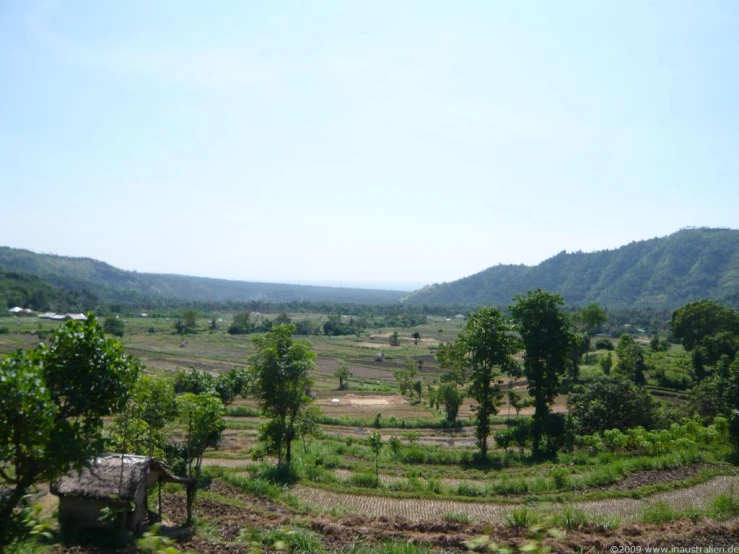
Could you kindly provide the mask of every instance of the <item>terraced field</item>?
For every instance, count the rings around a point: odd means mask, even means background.
[[[386,517],[403,516],[414,521],[441,519],[448,514],[467,514],[472,521],[479,522],[502,523],[504,516],[521,505],[500,503],[467,502],[421,499],[399,499],[368,495],[362,496],[338,493],[305,486],[291,488],[293,494],[301,501],[318,510],[328,512],[338,509],[353,513],[358,513],[375,517]],[[637,520],[646,508],[662,501],[677,509],[701,508],[718,494],[730,494],[735,490],[739,490],[739,475],[716,477],[708,482],[691,487],[656,494],[645,499],[621,498],[582,502],[573,502],[571,505],[584,511],[590,515],[604,517],[616,516],[624,522]],[[545,504],[536,509],[543,512],[557,508],[557,504]]]

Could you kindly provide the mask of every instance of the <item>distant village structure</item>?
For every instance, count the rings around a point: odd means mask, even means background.
[[[17,306],[8,310],[9,313],[13,315],[26,316],[32,316],[36,315],[40,319],[46,319],[58,321],[71,320],[84,321],[88,318],[83,313],[73,313],[59,314],[52,312],[46,312],[38,314],[27,308],[21,308]]]

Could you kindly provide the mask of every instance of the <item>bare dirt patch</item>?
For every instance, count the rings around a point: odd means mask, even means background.
[[[379,408],[395,406],[410,405],[407,400],[400,395],[357,395],[351,394],[337,395],[332,398],[319,399],[316,403],[320,405],[333,405],[338,404],[331,401],[338,398],[340,404],[353,407],[362,408]]]

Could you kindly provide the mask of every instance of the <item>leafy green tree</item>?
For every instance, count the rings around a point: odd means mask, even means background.
[[[730,412],[731,404],[726,397],[724,388],[726,384],[724,379],[716,376],[702,380],[694,386],[691,392],[689,403],[691,410],[708,420],[720,415],[728,415]]]
[[[619,360],[616,370],[617,373],[629,379],[635,383],[641,385],[646,383],[645,371],[648,369],[645,359],[645,353],[643,348],[628,334],[623,334],[620,339],[616,350]]]
[[[205,371],[201,371],[194,367],[191,367],[189,373],[179,369],[174,375],[173,384],[176,393],[189,393],[198,394],[215,391],[215,380],[209,372]]]
[[[600,331],[603,325],[608,319],[606,312],[597,304],[593,303],[587,306],[575,314],[575,319],[582,324],[586,334],[591,337]]]
[[[378,432],[374,432],[368,436],[368,443],[371,449],[375,455],[375,477],[376,485],[379,485],[379,456],[382,449],[384,445],[381,434]]]
[[[334,374],[334,375],[339,381],[339,390],[346,390],[348,387],[348,381],[353,375],[345,364],[341,364]]]
[[[521,410],[528,407],[532,405],[532,401],[531,398],[527,398],[523,399],[520,394],[516,390],[509,389],[508,394],[509,404],[514,408],[516,415],[517,420]]]
[[[417,402],[419,405],[422,401],[423,381],[419,379],[413,381],[412,386],[413,391],[416,393],[417,397]]]
[[[216,318],[213,318],[213,319],[209,321],[209,330],[211,333],[216,331],[218,328],[218,324]]]
[[[348,322],[342,320],[340,315],[332,315],[323,325],[324,335],[331,336],[360,335],[361,331],[361,327],[352,319]]]
[[[463,392],[457,388],[456,382],[442,382],[439,386],[436,392],[437,397],[444,406],[446,419],[449,423],[454,424],[458,416],[460,406],[465,397]]]
[[[416,331],[414,331],[411,336],[414,340],[414,344],[417,346],[421,338],[421,336],[420,332]]]
[[[306,318],[299,321],[295,324],[296,328],[295,334],[298,335],[310,336],[311,335],[319,335],[321,332],[321,326],[317,323]]]
[[[319,424],[322,413],[319,406],[311,405],[300,411],[296,427],[297,433],[301,438],[303,442],[304,452],[307,453],[310,445],[308,441],[308,437],[316,437],[320,435],[320,426]]]
[[[215,381],[214,386],[215,391],[221,399],[224,405],[230,405],[235,397],[239,395],[245,398],[248,394],[250,383],[250,376],[249,372],[243,369],[238,369],[234,368],[225,373],[221,373]]]
[[[117,417],[114,426],[113,441],[117,451],[127,453],[132,452],[150,456],[161,455],[161,448],[166,441],[163,431],[165,427],[176,419],[178,412],[177,399],[172,381],[161,377],[143,375],[137,382],[124,411]]]
[[[612,352],[608,352],[600,358],[598,362],[605,375],[609,375],[613,365]]]
[[[312,384],[309,373],[315,366],[316,355],[310,349],[310,344],[306,341],[292,339],[293,325],[283,325],[275,327],[263,336],[255,337],[254,342],[257,351],[250,359],[252,378],[252,389],[264,415],[270,418],[273,430],[281,435],[278,459],[282,463],[282,444],[285,449],[285,462],[289,465],[291,461],[291,444],[296,435],[296,423],[302,410],[312,402],[312,398],[307,394]]]
[[[119,337],[124,337],[125,327],[124,321],[118,318],[110,316],[105,319],[103,324],[103,328],[105,333]]]
[[[453,365],[465,363],[467,367],[465,372],[469,377],[469,384],[467,394],[477,402],[473,409],[475,411],[476,433],[481,458],[485,460],[487,456],[491,417],[497,414],[502,396],[501,385],[495,381],[495,377],[515,369],[516,364],[512,357],[518,348],[518,343],[512,335],[510,326],[499,309],[492,307],[485,307],[469,315],[465,328],[455,344],[446,350],[447,362]]]
[[[529,394],[532,398],[535,409],[532,434],[534,453],[538,452],[542,430],[542,422],[548,415],[562,377],[570,361],[569,355],[571,343],[571,325],[566,313],[562,309],[564,302],[561,296],[538,289],[515,297],[510,310],[522,339],[525,351],[524,358],[524,370],[528,383]]]
[[[230,335],[239,335],[254,333],[255,325],[251,320],[250,313],[246,312],[235,314],[232,322],[227,331]]]
[[[213,392],[197,394],[187,393],[177,398],[179,416],[185,432],[184,442],[186,449],[186,462],[189,476],[199,478],[201,474],[201,470],[203,455],[209,447],[216,448],[219,444],[222,433],[225,428],[225,422],[223,418],[225,409],[219,397]]]
[[[671,323],[673,336],[681,341],[686,350],[691,351],[706,338],[717,334],[723,331],[727,331],[734,335],[739,335],[739,313],[709,300],[694,301],[673,312]]]
[[[186,310],[181,317],[175,323],[175,329],[178,334],[185,334],[192,333],[196,332],[197,326],[197,312],[194,310]]]
[[[292,319],[284,312],[278,314],[273,321],[273,325],[288,325],[292,323]]]
[[[590,381],[586,386],[579,386],[568,396],[568,410],[577,422],[577,431],[581,434],[591,434],[609,429],[617,429],[624,430],[639,426],[649,428],[654,426],[656,419],[657,403],[646,390],[621,377],[609,377],[603,376]]]
[[[124,354],[121,344],[105,337],[93,314],[89,314],[86,321],[69,321],[55,331],[48,346],[29,352],[19,351],[0,362],[0,476],[13,491],[0,500],[0,521],[7,522],[28,488],[36,482],[53,480],[70,469],[83,467],[89,459],[105,451],[102,419],[123,409],[140,371],[139,361]],[[0,531],[0,544],[10,539]]]
[[[390,346],[399,346],[400,342],[399,339],[399,335],[397,331],[394,331],[391,335],[389,339],[389,342]]]
[[[417,375],[417,370],[416,365],[413,360],[407,359],[404,363],[404,369],[395,371],[394,374],[402,396],[410,398]]]

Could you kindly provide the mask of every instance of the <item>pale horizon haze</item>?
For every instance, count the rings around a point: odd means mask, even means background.
[[[739,4],[731,1],[403,2],[192,2],[0,1],[0,245],[62,255],[94,258],[123,269],[254,281],[409,289],[464,277],[500,263],[534,265],[562,251],[596,251],[669,234],[688,226],[739,228]]]

